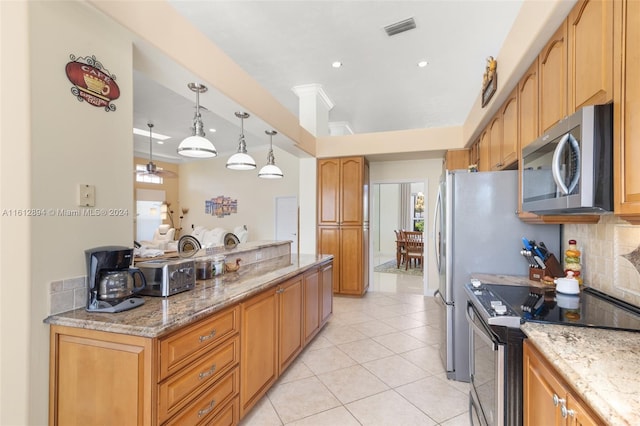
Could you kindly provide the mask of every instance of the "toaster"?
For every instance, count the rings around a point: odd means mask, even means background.
[[[136,266],[144,275],[147,283],[144,289],[139,292],[140,294],[165,297],[189,290],[194,288],[196,279],[195,272],[195,264],[193,260],[178,259],[174,260],[159,259],[149,260],[150,261],[136,262]]]

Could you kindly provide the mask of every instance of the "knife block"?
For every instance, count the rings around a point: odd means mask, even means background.
[[[540,281],[545,275],[553,277],[553,278],[564,277],[565,273],[560,264],[553,254],[549,254],[551,255],[545,260],[545,268],[529,268],[529,280]]]

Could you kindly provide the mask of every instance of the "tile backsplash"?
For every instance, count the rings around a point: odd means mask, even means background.
[[[640,225],[632,225],[612,215],[603,215],[598,224],[588,225],[576,224],[564,225],[563,246],[564,251],[569,239],[576,239],[578,248],[582,251],[581,260],[585,284],[640,307]]]
[[[49,291],[50,301],[50,314],[53,315],[86,306],[87,291],[86,280],[86,275],[80,277],[70,278],[51,282]]]

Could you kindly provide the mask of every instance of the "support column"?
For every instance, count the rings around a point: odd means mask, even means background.
[[[320,84],[307,84],[293,87],[292,90],[299,98],[299,115],[300,125],[316,137],[329,135],[329,111],[333,108],[334,104],[327,95]]]

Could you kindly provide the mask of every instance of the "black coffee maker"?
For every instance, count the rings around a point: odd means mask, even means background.
[[[119,246],[104,246],[85,250],[88,274],[87,282],[88,286],[87,305],[85,309],[91,312],[119,312],[137,307],[144,303],[144,299],[135,295],[146,286],[145,277],[139,269],[130,267],[133,256],[133,249]]]

